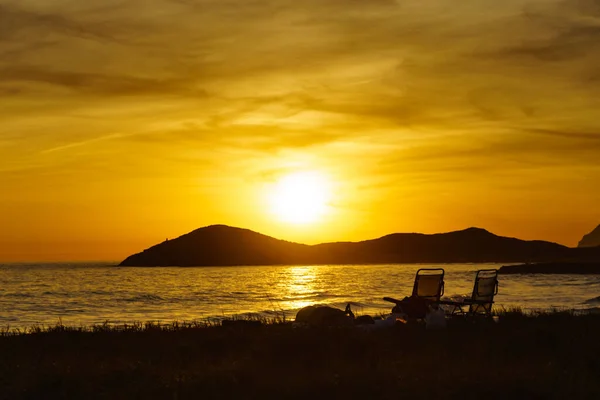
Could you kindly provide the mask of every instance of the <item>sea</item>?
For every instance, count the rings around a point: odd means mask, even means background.
[[[168,267],[147,268],[131,267],[118,267],[116,262],[89,262],[85,263],[20,263],[0,264],[0,329],[22,329],[52,326],[60,323],[71,326],[87,326],[106,323],[119,325],[140,322],[170,323],[176,321],[200,321],[251,316],[293,319],[299,309],[308,305],[319,304],[342,308],[349,302],[356,315],[377,315],[389,313],[392,305],[382,300],[384,296],[403,298],[411,293],[416,271],[420,268],[445,268],[445,297],[452,298],[469,295],[472,290],[475,273],[478,269],[499,268],[498,264],[322,265],[205,267],[190,268]],[[600,308],[600,275],[500,275],[495,307],[499,309],[517,307],[527,310],[584,310]]]

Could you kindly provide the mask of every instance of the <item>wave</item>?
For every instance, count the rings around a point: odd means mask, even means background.
[[[161,297],[157,295],[149,294],[142,294],[126,298],[117,299],[118,301],[129,302],[146,302],[159,301],[163,301],[165,300]]]
[[[326,292],[321,292],[319,293],[295,294],[293,293],[289,296],[271,298],[272,301],[300,301],[315,300],[328,299],[343,298],[348,296],[339,295]]]
[[[4,297],[25,298],[31,298],[36,297],[28,293],[7,293],[2,295]]]
[[[110,291],[100,290],[90,290],[92,291],[82,292],[84,296],[85,295],[89,294],[90,295],[97,295],[106,296],[106,295],[110,296],[114,295],[114,293]]]

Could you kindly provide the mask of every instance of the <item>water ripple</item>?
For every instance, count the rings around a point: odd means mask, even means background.
[[[105,322],[164,321],[218,318],[234,315],[286,316],[291,319],[301,307],[312,304],[328,304],[342,309],[349,301],[357,314],[377,314],[390,311],[391,305],[381,300],[385,296],[400,297],[411,294],[415,271],[427,265],[276,266],[253,267],[167,268],[116,268],[113,263],[96,263],[54,264],[7,264],[0,266],[0,325],[19,327],[56,324],[60,319],[64,324],[85,325]],[[600,303],[600,277],[576,275],[511,276],[500,276],[500,292],[497,298],[497,306],[520,306],[526,308],[548,308],[553,306],[570,308],[597,307]],[[474,270],[499,266],[466,264],[462,265],[442,265],[446,270],[446,297],[468,296],[472,290]]]

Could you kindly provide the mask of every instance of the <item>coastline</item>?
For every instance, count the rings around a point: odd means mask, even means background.
[[[596,275],[600,274],[600,262],[549,262],[545,263],[539,263],[519,264],[503,266],[499,269],[499,274],[573,274]]]

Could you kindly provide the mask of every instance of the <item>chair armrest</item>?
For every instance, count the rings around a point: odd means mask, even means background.
[[[384,297],[383,300],[389,302],[397,304],[401,303],[401,300],[399,300],[389,297]]]
[[[494,301],[477,300],[469,299],[465,299],[464,302],[466,304],[487,304],[494,303]]]
[[[465,303],[461,301],[439,300],[441,301],[439,301],[434,302],[437,304],[444,305],[448,305],[457,306],[464,305]]]

